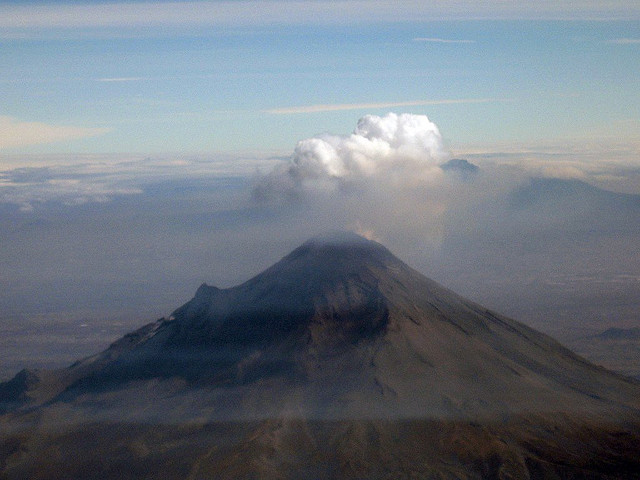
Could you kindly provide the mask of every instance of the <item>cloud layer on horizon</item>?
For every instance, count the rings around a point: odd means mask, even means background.
[[[120,196],[140,195],[148,191],[155,191],[162,185],[184,184],[187,189],[204,188],[208,185],[219,187],[226,179],[249,178],[260,166],[273,165],[277,160],[251,156],[226,156],[221,154],[216,156],[200,155],[149,157],[137,155],[58,155],[0,156],[0,191],[0,204],[15,204],[22,212],[30,212],[47,203],[52,202],[68,206],[106,202]]]

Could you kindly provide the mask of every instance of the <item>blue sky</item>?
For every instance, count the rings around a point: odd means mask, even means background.
[[[5,2],[0,7],[0,153],[141,153],[265,151],[288,152],[298,140],[323,132],[350,133],[357,119],[368,112],[381,115],[389,111],[425,114],[439,126],[449,148],[463,150],[469,145],[593,139],[638,142],[640,127],[640,8],[633,2],[572,1],[570,9],[559,2],[433,2],[344,1],[291,1],[229,2]]]

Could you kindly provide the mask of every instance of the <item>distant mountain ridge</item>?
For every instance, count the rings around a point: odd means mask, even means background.
[[[640,339],[640,328],[637,327],[633,328],[626,328],[612,327],[594,336],[601,339],[624,340],[635,340]]]

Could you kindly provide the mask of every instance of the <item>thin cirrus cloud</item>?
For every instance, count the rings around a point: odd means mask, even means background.
[[[605,43],[615,45],[627,45],[640,44],[640,38],[616,38],[618,39],[614,39],[606,41]]]
[[[144,77],[107,77],[105,78],[99,78],[95,79],[95,81],[100,82],[104,82],[108,83],[113,82],[134,82],[146,80],[148,79]]]
[[[461,39],[452,39],[434,38],[422,37],[418,37],[413,39],[414,42],[436,43],[451,44],[468,44],[475,43],[475,40]]]
[[[290,114],[306,114],[337,111],[375,109],[402,107],[437,105],[487,103],[497,101],[496,99],[488,98],[481,98],[475,99],[454,99],[432,100],[423,100],[399,102],[362,103],[346,104],[319,104],[304,106],[296,106],[277,108],[264,110],[265,113],[281,115]]]
[[[0,6],[0,28],[11,29],[129,28],[178,26],[176,27],[239,25],[249,26],[274,24],[338,24],[455,19],[617,19],[640,18],[640,8],[636,1],[621,1],[612,7],[611,2],[604,0],[575,0],[568,9],[563,3],[552,0],[543,0],[531,2],[521,0],[512,2],[471,0],[464,2],[457,0],[432,1],[418,0],[408,0],[401,2],[386,0],[342,0],[328,1],[306,0],[263,0],[255,1],[241,0],[195,1],[145,1],[79,2],[65,3],[49,1],[32,4],[7,3]]]
[[[4,149],[57,142],[74,140],[101,135],[107,133],[111,129],[105,128],[66,126],[52,125],[40,122],[24,122],[8,116],[0,116],[0,150]]]

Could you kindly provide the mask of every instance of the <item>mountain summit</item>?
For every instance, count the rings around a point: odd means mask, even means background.
[[[380,244],[350,233],[334,233],[311,239],[259,275],[234,288],[222,289],[202,284],[192,299],[169,316],[123,337],[104,352],[57,372],[23,372],[0,387],[0,399],[15,418],[59,418],[60,412],[79,420],[81,431],[103,421],[187,424],[244,425],[243,435],[215,430],[244,453],[276,455],[278,462],[291,460],[298,467],[284,466],[269,473],[269,461],[249,471],[249,476],[268,477],[307,468],[323,477],[322,461],[340,470],[335,459],[305,457],[306,451],[326,442],[349,457],[370,458],[363,467],[367,477],[383,476],[381,472],[395,472],[395,454],[423,463],[417,472],[432,472],[413,451],[396,442],[400,431],[410,425],[431,425],[419,442],[434,442],[433,422],[453,428],[453,437],[441,438],[437,442],[457,441],[457,424],[478,443],[509,437],[514,443],[540,440],[545,429],[554,429],[576,448],[585,448],[594,459],[614,453],[616,466],[639,437],[637,429],[625,432],[624,451],[596,439],[618,432],[620,423],[637,426],[640,409],[640,388],[638,383],[588,363],[545,335],[461,297],[407,266]],[[511,452],[511,479],[532,471],[524,459],[532,450],[528,447],[502,446],[490,476],[499,474],[503,450]],[[219,446],[209,454],[223,462],[208,472],[233,476],[240,455]],[[493,426],[494,430],[468,431],[469,425]],[[336,445],[346,424],[354,428]],[[516,419],[520,422],[516,433],[508,428]],[[553,452],[546,439],[540,448]],[[583,428],[594,430],[583,439]],[[450,478],[465,478],[461,470]],[[543,472],[560,470],[538,466]],[[460,450],[449,453],[459,459]]]

